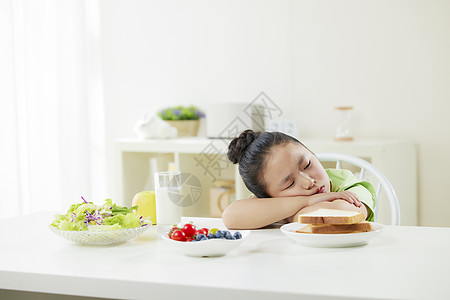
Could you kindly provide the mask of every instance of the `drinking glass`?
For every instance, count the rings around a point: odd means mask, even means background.
[[[181,187],[182,183],[181,178],[181,172],[172,171],[174,172],[155,172],[155,177],[156,210],[157,227],[158,233],[167,233],[173,225],[179,223],[182,215],[182,208],[181,204],[183,197]]]

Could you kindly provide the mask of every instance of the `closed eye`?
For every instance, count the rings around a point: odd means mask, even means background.
[[[311,166],[311,162],[310,160],[306,166],[305,166],[304,170],[305,170]]]
[[[292,183],[287,187],[285,188],[287,189],[291,188],[294,184],[295,182],[296,181],[292,181]]]

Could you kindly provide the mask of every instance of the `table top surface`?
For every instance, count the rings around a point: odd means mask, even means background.
[[[278,228],[253,230],[239,247],[222,257],[188,257],[179,252],[157,235],[155,225],[139,237],[115,246],[103,247],[81,246],[62,239],[51,232],[48,227],[53,217],[53,213],[41,213],[24,217],[0,221],[0,289],[4,289],[122,299],[150,299],[149,295],[164,299],[181,296],[185,299],[205,299],[234,297],[238,299],[378,299],[449,299],[447,286],[450,281],[450,228],[395,226],[385,226],[382,232],[365,246],[342,248],[315,248],[302,246],[285,237]]]

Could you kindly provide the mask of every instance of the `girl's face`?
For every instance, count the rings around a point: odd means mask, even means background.
[[[266,184],[268,194],[272,197],[309,196],[319,193],[330,192],[330,180],[325,170],[318,159],[310,151],[300,144],[296,143],[284,143],[272,147],[271,153],[267,156],[265,166],[263,172],[263,177]]]

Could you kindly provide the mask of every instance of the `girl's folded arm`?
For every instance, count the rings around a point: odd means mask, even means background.
[[[291,216],[304,207],[308,206],[308,197],[299,196],[297,197],[267,198],[257,198],[255,197],[239,200],[232,203],[225,209],[222,216],[225,226],[230,229],[252,229],[261,228]]]
[[[332,192],[330,193],[323,193],[310,196],[300,196],[269,198],[257,198],[255,197],[239,200],[232,203],[226,208],[222,216],[225,226],[230,229],[252,229],[261,228],[289,217],[291,217],[306,207],[326,201],[332,201],[337,199],[341,199],[346,202],[353,205],[362,206],[353,193],[345,192],[340,192],[336,193]]]

